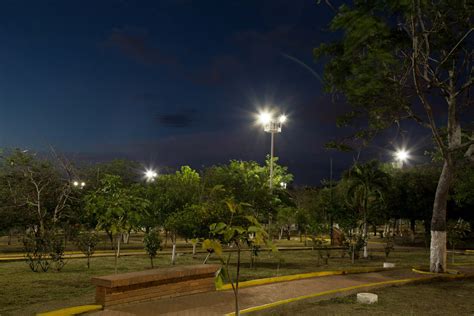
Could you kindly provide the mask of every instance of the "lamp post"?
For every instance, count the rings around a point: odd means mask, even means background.
[[[259,122],[263,127],[265,132],[270,133],[271,135],[270,161],[270,179],[269,186],[271,191],[273,187],[273,168],[274,146],[274,135],[277,133],[281,133],[283,124],[285,123],[287,119],[286,115],[281,115],[276,118],[273,117],[272,113],[268,112],[261,112],[259,115]]]

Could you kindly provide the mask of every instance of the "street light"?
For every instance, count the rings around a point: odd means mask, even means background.
[[[396,161],[399,168],[402,168],[404,163],[405,162],[410,158],[409,153],[409,152],[404,149],[400,149],[396,151],[394,155]]]
[[[158,175],[156,171],[152,169],[146,169],[144,173],[145,178],[147,182],[153,182],[156,178]]]
[[[85,182],[73,181],[73,186],[81,189],[85,187],[86,183]]]
[[[269,186],[271,191],[273,185],[273,167],[274,145],[274,135],[277,133],[281,133],[283,124],[287,121],[287,116],[283,114],[277,117],[274,117],[272,112],[264,111],[259,113],[258,118],[259,122],[263,127],[265,132],[271,133],[271,139],[270,162],[270,181]]]

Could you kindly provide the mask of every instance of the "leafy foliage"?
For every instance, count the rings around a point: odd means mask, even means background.
[[[150,258],[151,262],[151,266],[153,269],[154,265],[153,260],[156,257],[158,250],[161,250],[161,238],[159,234],[160,233],[155,230],[151,230],[145,234],[144,240],[143,240],[146,252]]]

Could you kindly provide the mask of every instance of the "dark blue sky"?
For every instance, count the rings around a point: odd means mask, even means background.
[[[45,151],[50,144],[77,159],[94,161],[124,157],[135,159],[147,165],[172,166],[187,164],[197,168],[234,159],[253,159],[261,162],[269,149],[269,136],[254,125],[254,114],[260,106],[270,105],[290,115],[288,123],[276,140],[276,153],[295,175],[297,183],[318,184],[321,178],[328,177],[329,157],[334,157],[336,175],[350,164],[353,154],[331,153],[323,149],[324,143],[343,133],[335,128],[335,117],[345,109],[344,105],[332,104],[329,96],[323,94],[321,84],[315,75],[298,61],[303,62],[321,75],[322,66],[314,63],[311,49],[332,36],[326,31],[332,12],[325,6],[317,5],[315,0],[281,1],[276,0],[220,1],[166,0],[160,1],[45,1],[2,0],[0,7],[0,147],[19,147]]]

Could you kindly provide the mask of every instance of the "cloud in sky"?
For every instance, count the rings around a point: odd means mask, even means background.
[[[157,115],[157,120],[160,125],[167,127],[179,128],[183,128],[191,126],[195,122],[196,118],[196,109],[191,109],[189,110],[184,110],[178,111],[171,113],[163,113]]]
[[[143,30],[127,29],[115,29],[105,41],[105,46],[117,48],[125,55],[136,60],[137,61],[145,64],[154,65],[177,65],[178,63],[177,58],[169,54],[165,53],[159,48],[153,46],[149,43],[149,39],[147,35]]]

